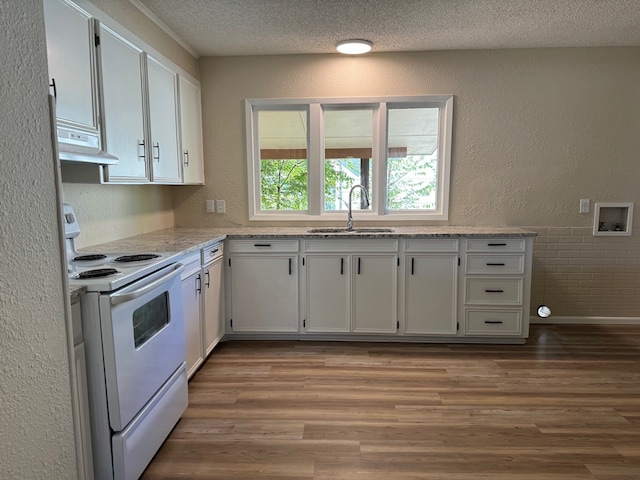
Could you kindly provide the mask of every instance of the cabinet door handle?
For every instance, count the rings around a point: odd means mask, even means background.
[[[486,265],[489,266],[505,266],[505,263],[497,263],[487,262]]]
[[[503,321],[499,320],[485,320],[484,323],[487,324],[503,324]]]
[[[265,243],[257,243],[253,245],[256,247],[271,247],[271,244]]]
[[[157,156],[153,156],[153,159],[158,161],[159,163],[160,161],[160,149],[159,142],[154,142],[152,146],[153,149],[157,149]]]
[[[500,289],[485,289],[485,292],[488,293],[504,293],[504,290]]]
[[[340,274],[343,275],[344,275],[344,258],[341,258],[340,263]]]
[[[506,246],[508,244],[504,243],[489,243],[487,244],[490,248],[491,247]]]
[[[197,293],[201,293],[202,289],[201,288],[201,276],[199,273],[196,278],[196,291]]]
[[[205,285],[208,289],[210,286],[210,274],[208,268],[205,272],[206,280]]]
[[[143,140],[138,140],[138,158],[141,159],[145,159],[146,155],[145,148],[145,141]],[[140,154],[140,147],[142,147],[142,154]]]
[[[361,259],[359,256],[358,260],[357,273],[358,275],[361,274]]]
[[[415,258],[412,258],[411,261],[411,275],[414,275],[414,270]]]
[[[188,167],[189,165],[189,154],[188,150],[185,150],[184,153],[184,165]]]
[[[55,78],[52,78],[50,83],[49,86],[54,89],[53,90],[54,99],[58,100],[57,99],[57,89],[56,85]]]
[[[292,275],[292,259],[290,258],[288,259],[289,275]]]

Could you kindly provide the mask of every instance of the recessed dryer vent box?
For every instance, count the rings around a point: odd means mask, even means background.
[[[630,236],[632,231],[633,203],[619,202],[614,202],[610,203],[596,203],[594,210],[594,217],[593,236]]]

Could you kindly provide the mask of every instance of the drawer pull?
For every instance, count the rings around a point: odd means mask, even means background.
[[[485,320],[484,323],[487,324],[503,324],[503,321],[499,320]]]
[[[485,289],[485,292],[488,293],[504,293],[504,290],[500,289]]]
[[[256,247],[271,247],[271,244],[267,243],[257,243],[253,245]]]
[[[488,266],[505,266],[505,263],[493,263],[489,262],[485,264]]]
[[[505,243],[488,243],[487,245],[490,247],[507,246],[507,244]]]

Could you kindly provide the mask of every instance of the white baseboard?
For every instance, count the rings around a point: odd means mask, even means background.
[[[560,324],[564,325],[569,324],[591,324],[595,325],[602,324],[640,324],[640,317],[604,317],[586,316],[582,317],[564,316],[554,316],[546,318],[541,318],[534,316],[530,316],[530,324]]]

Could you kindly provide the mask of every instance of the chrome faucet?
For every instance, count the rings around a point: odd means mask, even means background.
[[[353,192],[356,188],[360,188],[364,193],[366,200],[366,205],[369,206],[370,204],[368,193],[367,189],[363,185],[357,184],[352,187],[349,192],[348,209],[347,227],[346,230],[351,232],[353,229],[352,203],[352,196]]]

